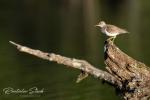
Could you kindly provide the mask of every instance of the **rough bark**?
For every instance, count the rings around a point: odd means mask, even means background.
[[[11,41],[9,42],[12,44],[16,46],[19,51],[27,53],[38,57],[47,60],[57,62],[58,64],[62,64],[66,65],[71,68],[75,68],[85,72],[99,79],[101,79],[108,83],[115,88],[116,88],[117,92],[121,97],[122,98],[126,100],[148,100],[150,97],[150,68],[143,63],[140,62],[130,57],[119,49],[116,45],[112,43],[113,42],[108,40],[106,41],[105,42],[105,60],[106,68],[108,71],[108,72],[98,69],[86,61],[77,59],[71,58],[66,57],[52,53],[46,53],[39,50],[35,50],[25,46],[20,45]]]
[[[119,94],[126,100],[146,100],[150,99],[150,68],[143,63],[140,62],[134,59],[123,52],[114,44],[110,41],[106,41],[105,46],[106,49],[105,54],[105,63],[107,67],[106,68],[109,72],[112,75],[117,78],[117,80],[121,82],[122,83],[122,87],[119,89]]]

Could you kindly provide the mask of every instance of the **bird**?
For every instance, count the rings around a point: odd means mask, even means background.
[[[101,28],[101,32],[105,34],[106,36],[110,37],[109,40],[114,39],[111,41],[115,42],[114,41],[117,35],[124,34],[125,33],[129,33],[127,30],[120,28],[114,25],[108,24],[107,25],[104,21],[100,21],[97,25],[94,26],[99,27]]]

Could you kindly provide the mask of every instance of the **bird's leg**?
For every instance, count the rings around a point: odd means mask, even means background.
[[[113,38],[112,36],[112,41],[113,43],[116,37],[115,35]]]
[[[114,38],[115,37],[111,37],[107,39],[108,41]]]

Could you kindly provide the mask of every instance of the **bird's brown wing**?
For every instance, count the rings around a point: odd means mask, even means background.
[[[112,25],[107,25],[106,27],[106,31],[110,33],[121,33],[119,34],[126,33],[130,33],[124,29],[122,29],[116,26]]]

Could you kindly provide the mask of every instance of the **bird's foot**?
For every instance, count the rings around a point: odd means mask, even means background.
[[[111,37],[106,40],[108,41],[112,41],[113,37]]]
[[[109,41],[113,38],[111,37],[106,40]]]
[[[113,44],[114,42],[114,41],[116,37],[115,35],[115,37],[111,37],[106,40],[108,41],[112,41]]]

